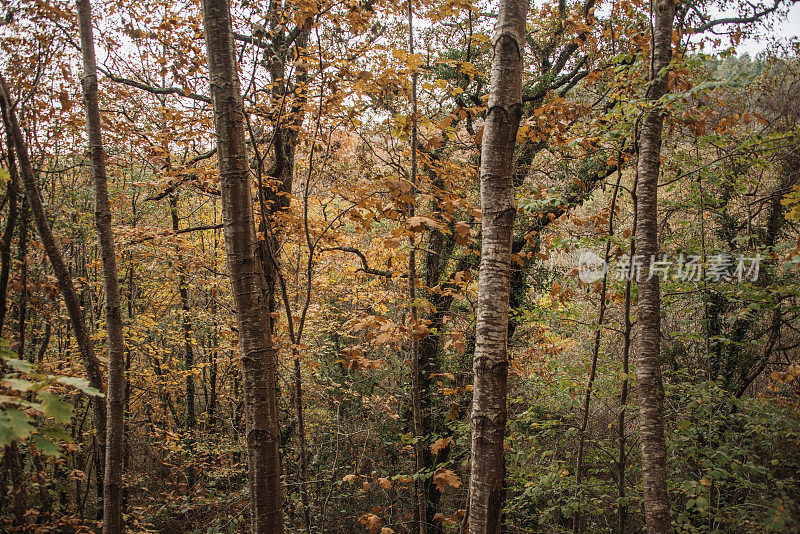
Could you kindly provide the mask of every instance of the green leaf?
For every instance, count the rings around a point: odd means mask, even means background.
[[[105,396],[102,392],[95,388],[89,385],[89,381],[81,377],[61,376],[56,379],[58,383],[73,387],[91,396]]]
[[[8,445],[15,440],[27,437],[34,429],[31,418],[23,411],[16,408],[11,408],[0,411],[0,445]]]
[[[13,396],[5,395],[0,395],[0,405],[9,405],[18,406],[35,409],[42,412],[42,407],[40,404],[27,401],[22,398]]]
[[[72,406],[68,403],[60,399],[56,396],[46,391],[41,391],[38,396],[44,409],[44,414],[49,417],[53,417],[56,422],[62,424],[67,424],[70,422],[72,414]]]
[[[59,441],[72,442],[72,437],[63,428],[54,426],[39,429],[39,432],[53,440]]]
[[[23,392],[27,392],[35,389],[41,384],[29,380],[13,378],[8,378],[3,380],[0,384],[6,387],[15,391]]]
[[[61,457],[61,450],[59,446],[49,439],[44,436],[39,434],[35,434],[33,438],[36,448],[48,456],[57,457]]]
[[[17,358],[9,357],[4,357],[5,362],[12,368],[17,371],[22,372],[29,372],[33,371],[33,365],[26,361]]]

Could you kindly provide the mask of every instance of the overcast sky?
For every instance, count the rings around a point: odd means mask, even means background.
[[[797,37],[800,33],[800,4],[795,4],[791,8],[787,16],[775,21],[774,28],[770,32],[763,31],[761,36],[751,39],[743,40],[737,48],[738,53],[748,52],[752,57],[762,51],[768,46],[770,41],[769,37],[772,36],[780,38]]]

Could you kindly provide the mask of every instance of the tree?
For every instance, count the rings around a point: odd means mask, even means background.
[[[229,2],[225,0],[204,0],[202,6],[217,145],[226,251],[236,311],[245,395],[251,524],[253,534],[279,534],[283,532],[282,496],[276,387],[276,350],[268,336],[272,328],[264,299],[265,285],[264,274],[255,254],[256,247],[252,200],[244,128],[244,110],[234,50]]]
[[[98,97],[98,85],[90,0],[78,0],[79,23],[84,71],[82,81],[89,148],[94,186],[95,220],[101,254],[105,295],[105,312],[108,347],[108,375],[106,447],[103,512],[103,533],[122,532],[123,526],[121,502],[122,488],[122,471],[124,434],[125,373],[124,348],[119,285],[114,238],[111,222],[112,218],[109,202],[105,158],[102,140],[102,128]]]
[[[37,184],[26,143],[10,98],[4,77],[0,74],[0,104],[6,129],[10,133],[17,157],[19,174],[24,185],[28,205],[49,260],[58,281],[58,285],[67,308],[90,385],[98,391],[104,391],[100,362],[94,351],[71,275],[60,251],[56,244]],[[92,403],[97,439],[96,463],[99,480],[105,480],[101,474],[104,470],[106,434],[106,409],[104,400],[99,397],[92,397]],[[98,484],[98,494],[102,494],[102,484]]]
[[[480,185],[481,193],[481,229],[482,235],[474,362],[474,386],[471,421],[472,436],[469,523],[470,532],[477,534],[498,534],[501,530],[501,515],[503,503],[504,437],[507,413],[506,398],[508,367],[507,340],[508,332],[511,253],[516,206],[513,178],[513,156],[522,109],[523,51],[528,0],[501,0],[495,31],[490,90],[481,149]]]
[[[640,444],[646,529],[651,534],[670,532],[669,501],[667,491],[666,446],[664,435],[664,389],[661,371],[660,338],[660,289],[658,276],[643,276],[638,282],[638,301],[637,314],[639,326],[635,365],[638,393]],[[659,251],[658,234],[658,186],[664,112],[659,100],[668,92],[668,70],[672,54],[672,28],[675,15],[675,4],[673,0],[660,0],[653,3],[655,21],[653,26],[651,67],[646,97],[652,107],[642,120],[638,141],[637,182],[637,212],[636,249],[646,262],[654,261]]]

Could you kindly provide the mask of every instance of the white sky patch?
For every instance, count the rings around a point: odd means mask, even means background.
[[[766,49],[769,45],[772,38],[783,40],[800,36],[800,4],[794,4],[786,15],[775,21],[772,30],[761,30],[759,36],[745,39],[737,46],[737,52],[741,54],[748,53],[753,57]]]

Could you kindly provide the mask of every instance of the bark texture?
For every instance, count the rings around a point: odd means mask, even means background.
[[[250,494],[251,530],[254,534],[279,534],[283,532],[282,498],[276,389],[276,351],[269,336],[272,329],[270,316],[266,312],[264,274],[255,254],[256,246],[248,161],[245,143],[243,102],[234,51],[229,4],[227,0],[204,0],[202,4],[212,101],[217,139],[226,252],[238,322],[247,424],[248,472]]]
[[[658,276],[648,278],[645,274],[638,282],[639,297],[637,310],[639,326],[636,356],[636,374],[638,391],[640,443],[646,530],[649,534],[665,533],[670,530],[669,504],[667,491],[666,454],[663,413],[664,393],[660,357],[660,287]],[[675,0],[658,0],[653,2],[654,19],[650,81],[646,97],[655,106],[643,119],[639,138],[636,246],[646,263],[659,252],[658,233],[658,185],[664,114],[663,109],[657,103],[668,91],[667,69],[671,61],[672,47],[672,29],[675,12]]]
[[[91,5],[89,0],[78,0],[77,4],[83,62],[83,72],[82,83],[94,192],[95,221],[101,258],[105,296],[105,313],[108,350],[108,375],[106,445],[103,502],[103,533],[123,532],[122,506],[122,466],[124,451],[125,361],[119,283],[111,211],[109,206],[105,154],[102,143],[102,129],[98,98],[98,83],[93,34]]]
[[[506,394],[508,367],[507,345],[512,243],[516,206],[513,179],[513,156],[522,107],[522,56],[528,0],[501,0],[493,43],[491,85],[481,150],[480,189],[482,220],[482,237],[474,364],[474,386],[471,421],[472,434],[469,527],[471,534],[499,534],[501,530],[501,515],[504,497],[503,483],[504,463],[503,444],[507,413]]]

